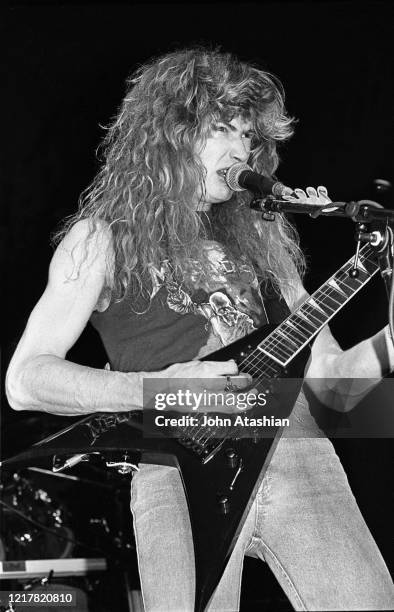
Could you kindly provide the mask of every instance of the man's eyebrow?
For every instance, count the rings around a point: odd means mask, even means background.
[[[218,121],[226,125],[233,131],[237,131],[238,129],[239,128],[235,126],[230,123],[230,122],[223,119],[221,119]],[[248,133],[248,132],[252,132],[255,133],[253,126],[249,126],[249,127],[245,129],[241,129],[240,131]]]
[[[237,129],[230,123],[231,119],[230,121],[222,118],[218,118],[220,119],[217,119],[216,123],[222,123],[229,127],[233,130]]]

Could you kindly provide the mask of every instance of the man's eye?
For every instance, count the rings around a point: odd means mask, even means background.
[[[226,132],[228,131],[228,127],[226,125],[222,124],[216,124],[214,127],[214,129],[215,131]]]
[[[259,146],[260,142],[258,135],[254,132],[248,132],[245,136],[248,140],[250,148],[254,150],[255,149]]]

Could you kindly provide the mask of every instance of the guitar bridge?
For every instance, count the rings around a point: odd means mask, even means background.
[[[202,463],[204,465],[210,461],[217,453],[220,449],[224,443],[224,439],[219,440],[215,439],[216,440],[201,441],[197,438],[189,437],[183,437],[178,439],[178,442],[198,456]]]

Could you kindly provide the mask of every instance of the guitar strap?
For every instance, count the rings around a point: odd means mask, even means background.
[[[290,314],[290,310],[281,292],[279,295],[273,285],[272,281],[268,280],[260,283],[260,291],[262,296],[264,309],[268,323],[278,325]]]

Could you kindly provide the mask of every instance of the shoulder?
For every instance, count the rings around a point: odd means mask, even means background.
[[[51,262],[49,272],[49,281],[53,280],[60,276],[66,277],[67,280],[75,280],[82,279],[87,275],[95,274],[104,277],[109,284],[112,275],[114,256],[112,233],[107,222],[100,220],[94,221],[87,219],[82,219],[74,224],[64,236],[58,245]]]
[[[106,221],[102,220],[81,219],[72,226],[59,244],[64,249],[70,251],[76,248],[83,246],[90,251],[96,251],[98,253],[103,249],[106,251],[112,247],[112,233],[110,227]]]

